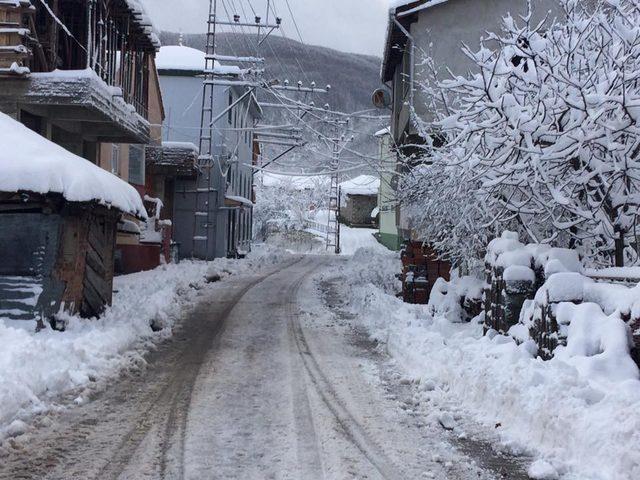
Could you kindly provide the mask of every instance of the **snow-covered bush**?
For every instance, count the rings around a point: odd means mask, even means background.
[[[431,291],[428,306],[430,314],[436,316],[441,316],[454,323],[456,322],[469,321],[481,313],[482,300],[483,296],[483,282],[476,277],[468,276],[459,278],[455,277],[447,283],[443,278],[439,278],[434,284]]]
[[[623,264],[624,250],[634,232],[640,197],[640,82],[636,81],[640,63],[640,0],[585,2],[561,0],[562,15],[534,24],[531,13],[517,20],[510,16],[504,18],[502,32],[487,35],[478,51],[469,45],[463,48],[477,69],[470,77],[458,76],[422,86],[431,94],[437,115],[434,121],[415,120],[427,143],[424,149],[425,164],[407,174],[405,203],[415,205],[413,212],[425,238],[458,263],[467,262],[469,257],[481,258],[481,245],[502,229],[514,229],[535,243],[554,243],[565,246],[580,245],[589,257],[600,262]]]

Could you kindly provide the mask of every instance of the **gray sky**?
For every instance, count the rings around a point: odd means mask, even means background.
[[[389,0],[288,0],[305,43],[325,46],[339,50],[381,56],[386,29],[387,14]],[[143,0],[151,17],[160,29],[188,33],[202,32],[207,29],[205,24],[209,0]],[[266,0],[224,0],[231,15],[238,13],[244,18],[242,6],[251,19],[254,15],[249,6],[251,4],[256,11],[266,12]],[[286,0],[272,0],[277,14],[283,18],[283,30],[288,38],[299,39],[289,14]],[[219,6],[224,2],[218,0]]]

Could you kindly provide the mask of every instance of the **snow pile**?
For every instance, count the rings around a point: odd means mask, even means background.
[[[491,241],[488,246],[484,262],[491,267],[496,267],[504,269],[504,277],[521,280],[525,279],[536,280],[535,272],[539,272],[538,276],[544,278],[556,272],[583,272],[582,263],[577,251],[564,248],[555,248],[545,244],[524,244],[519,241],[517,232],[504,231],[501,236]]]
[[[0,439],[4,436],[15,420],[56,407],[55,403],[62,394],[76,399],[76,403],[82,403],[93,389],[100,387],[99,382],[115,375],[123,369],[144,363],[143,354],[155,344],[171,336],[173,327],[204,289],[216,289],[216,283],[208,284],[206,279],[217,275],[219,280],[231,275],[251,274],[271,268],[289,258],[280,250],[264,248],[253,252],[244,260],[217,259],[213,262],[192,262],[164,265],[154,270],[115,278],[114,304],[99,319],[89,320],[66,316],[67,326],[65,333],[46,329],[38,333],[15,326],[17,322],[5,322],[0,318],[0,415]]]
[[[589,305],[563,306],[557,314],[560,319],[570,318],[567,346],[561,348],[556,357],[546,363],[536,357],[537,347],[530,341],[518,344],[511,337],[494,334],[483,336],[482,326],[476,321],[468,323],[453,323],[439,312],[443,305],[435,299],[430,306],[408,305],[394,296],[393,276],[400,268],[397,258],[360,252],[343,267],[342,274],[349,282],[347,307],[375,338],[386,343],[386,347],[408,376],[420,382],[422,400],[431,406],[433,424],[449,415],[455,418],[473,417],[498,435],[502,444],[496,447],[519,453],[528,453],[536,459],[528,471],[532,479],[577,478],[581,480],[633,480],[640,477],[640,452],[634,447],[640,440],[640,383],[637,370],[630,362],[624,327],[618,319],[608,318]],[[514,239],[503,238],[501,252],[513,251]],[[464,422],[454,426],[454,434],[464,435]],[[540,258],[557,259],[545,254]]]
[[[455,278],[448,282],[441,278],[437,279],[432,288],[428,305],[428,310],[431,315],[437,315],[445,318],[452,322],[468,321],[480,313],[480,309],[482,304],[483,286],[483,282],[475,277],[469,276],[459,278]]]
[[[28,191],[42,194],[53,193],[60,193],[70,202],[87,202],[94,201],[146,219],[146,211],[139,194],[132,186],[105,170],[53,143],[4,114],[0,112],[0,143],[3,147],[0,153],[0,192],[11,192]]]

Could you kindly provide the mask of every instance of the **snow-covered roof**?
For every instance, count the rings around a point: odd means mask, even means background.
[[[200,72],[204,71],[205,65],[205,52],[194,48],[176,45],[161,47],[156,57],[156,65],[158,70],[172,70],[183,71]],[[220,64],[216,62],[216,68],[220,68]]]
[[[439,4],[447,2],[449,0],[390,0],[389,9],[390,13],[395,14],[400,9],[404,7],[411,7],[402,12],[404,14],[409,14],[432,7]]]
[[[341,192],[345,195],[377,195],[380,187],[380,179],[377,177],[369,175],[361,175],[350,180],[340,183]]]
[[[28,191],[41,194],[60,193],[67,200],[73,202],[88,202],[95,201],[105,205],[142,218],[146,218],[146,211],[139,194],[131,185],[105,170],[51,142],[5,114],[0,113],[0,173],[0,191],[5,192]]]
[[[450,0],[389,0],[389,15],[384,49],[381,67],[381,78],[384,83],[390,81],[393,74],[393,67],[402,57],[403,52],[395,46],[404,44],[405,37],[403,31],[397,25],[395,20],[398,20],[408,30],[410,30],[410,16],[417,13],[440,4],[445,3]]]
[[[189,150],[193,151],[198,152],[199,150],[198,146],[191,142],[169,141],[162,141],[162,147],[170,149],[180,149]]]
[[[247,207],[253,207],[253,202],[250,200],[244,197],[235,195],[225,195],[225,199],[234,202],[238,203]]]
[[[157,49],[161,48],[161,43],[159,37],[159,30],[153,22],[148,14],[144,5],[138,0],[126,0],[127,5],[142,26],[145,34],[149,39],[150,43]]]

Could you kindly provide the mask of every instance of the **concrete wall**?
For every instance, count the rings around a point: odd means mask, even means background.
[[[488,32],[499,32],[502,25],[502,19],[509,11],[514,17],[527,11],[527,0],[450,0],[421,11],[416,22],[410,26],[410,32],[414,38],[416,47],[416,81],[420,82],[425,76],[424,68],[419,65],[425,54],[433,58],[440,78],[448,78],[447,68],[452,70],[455,74],[466,74],[473,66],[472,62],[465,56],[461,49],[463,43],[473,48],[479,48],[480,39]],[[409,60],[408,50],[404,58],[404,65],[398,65],[394,82],[395,123],[394,134],[406,128],[409,120],[409,107],[404,105],[400,92],[404,89],[402,71],[408,72],[407,64]],[[530,0],[534,10],[534,20],[541,20],[549,11],[558,13],[558,0]],[[422,93],[418,90],[415,95],[415,104],[416,112],[420,117],[428,119],[431,115],[426,106]]]
[[[232,209],[225,201],[225,196],[230,195],[251,199],[253,178],[251,166],[253,153],[251,133],[235,129],[254,127],[255,115],[247,109],[246,102],[242,102],[230,114],[226,114],[216,122],[213,136],[214,156],[237,153],[237,161],[231,163],[224,177],[218,167],[213,167],[209,187],[217,191],[207,207],[205,195],[198,195],[200,205],[196,205],[195,179],[177,179],[174,209],[174,240],[180,243],[180,253],[182,257],[192,257],[194,245],[194,212],[210,210],[210,222],[206,233],[209,238],[207,252],[204,248],[204,242],[197,242],[195,254],[200,257],[222,257],[249,249],[252,235],[251,224],[252,213],[250,209]],[[168,75],[160,72],[160,81],[165,108],[163,141],[191,142],[199,147],[202,100],[202,78],[193,76]],[[241,94],[226,87],[220,87],[215,90],[214,110],[221,112]],[[197,236],[205,233],[196,229]]]
[[[390,149],[391,143],[391,139],[390,135],[386,135],[380,139],[380,165],[381,169],[380,178],[380,188],[378,196],[379,220],[379,237],[381,242],[390,249],[398,251],[400,244],[398,236],[396,212],[397,206],[395,189],[396,181],[395,169],[396,167],[396,154]]]

